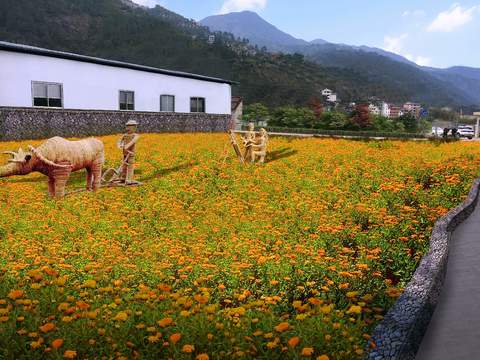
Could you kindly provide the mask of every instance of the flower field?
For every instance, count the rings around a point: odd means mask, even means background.
[[[47,197],[47,179],[39,174],[0,180],[0,358],[45,359],[77,358],[206,359],[360,359],[371,344],[368,335],[400,294],[427,248],[433,222],[465,198],[474,178],[480,174],[480,147],[475,143],[436,144],[427,142],[363,142],[315,139],[295,140],[272,138],[266,165],[240,166],[224,134],[171,134],[142,136],[138,148],[137,178],[146,184],[138,188],[105,188],[96,193],[77,193],[57,202]],[[107,166],[117,166],[121,156],[115,145],[117,136],[105,137]],[[67,187],[84,187],[84,173],[75,173]],[[26,148],[26,143],[0,143],[0,151]]]

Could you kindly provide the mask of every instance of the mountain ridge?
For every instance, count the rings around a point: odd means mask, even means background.
[[[199,22],[207,27],[212,31],[223,31],[232,32],[233,36],[254,34],[269,25],[278,33],[270,39],[264,39],[259,43],[256,36],[248,38],[252,44],[266,46],[269,51],[274,52],[299,53],[304,55],[309,60],[323,66],[343,68],[366,73],[378,82],[381,78],[394,84],[397,82],[396,76],[401,74],[406,79],[410,79],[409,83],[420,87],[422,91],[429,91],[427,87],[429,82],[438,91],[442,91],[462,99],[465,105],[480,104],[480,69],[463,66],[456,66],[444,69],[420,66],[400,55],[378,48],[366,46],[355,46],[331,43],[325,40],[307,42],[301,39],[296,43],[282,43],[281,39],[291,35],[280,30],[263,19],[258,14],[251,12],[243,12],[209,17]],[[248,27],[248,32],[243,32],[242,27],[247,27],[246,23],[241,23],[242,19],[247,19]],[[373,54],[390,59],[393,63],[376,58]],[[371,68],[373,64],[380,64],[384,67]],[[235,21],[235,27],[231,27],[231,21]],[[264,38],[269,33],[263,33]],[[404,65],[410,66],[407,69]],[[415,77],[419,81],[414,81]]]

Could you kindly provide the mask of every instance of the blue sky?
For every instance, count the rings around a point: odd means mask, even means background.
[[[402,55],[422,65],[441,67],[460,65],[480,67],[480,0],[461,0],[457,2],[445,0],[403,0],[399,1],[385,0],[339,0],[333,1],[317,0],[151,0],[133,0],[149,7],[157,3],[186,17],[200,20],[207,16],[224,12],[247,10],[255,11],[268,21],[282,30],[294,36],[308,40],[319,38],[332,42],[354,45],[365,45],[379,47]]]

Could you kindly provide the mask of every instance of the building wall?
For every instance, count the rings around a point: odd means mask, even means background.
[[[47,138],[55,136],[70,137],[83,137],[119,133],[124,131],[126,122],[130,120],[136,120],[139,124],[139,132],[146,133],[171,132],[223,132],[229,129],[231,125],[231,114],[179,113],[165,113],[143,112],[84,110],[74,110],[39,108],[0,107],[0,141]]]
[[[5,51],[0,51],[0,106],[9,107],[32,107],[32,81],[63,83],[63,104],[65,109],[98,110],[107,110],[114,111],[119,110],[119,90],[129,90],[135,92],[135,111],[146,112],[158,112],[160,108],[160,94],[175,95],[175,112],[186,113],[190,112],[190,97],[206,97],[206,112],[212,114],[231,114],[231,86],[226,84],[166,75],[64,59]]]

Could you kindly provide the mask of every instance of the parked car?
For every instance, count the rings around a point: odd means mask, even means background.
[[[475,136],[475,133],[473,127],[468,125],[460,125],[458,128],[458,133],[460,137],[471,139]]]
[[[440,127],[432,127],[432,130],[431,135],[434,136],[439,136],[437,137],[443,136],[443,133],[444,129]]]

